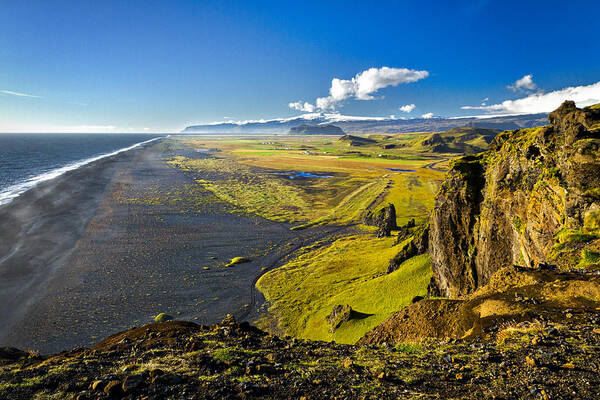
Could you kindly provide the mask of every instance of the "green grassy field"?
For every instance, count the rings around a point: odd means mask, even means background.
[[[393,246],[395,238],[378,239],[367,234],[341,238],[329,245],[310,250],[283,266],[263,275],[257,283],[257,287],[262,291],[271,306],[269,311],[277,318],[279,330],[296,337],[317,340],[334,340],[341,343],[354,343],[365,333],[396,311],[409,304],[415,295],[425,295],[431,272],[429,257],[425,255],[415,257],[407,261],[397,270],[390,274],[385,274],[389,261],[398,251],[400,245]],[[351,305],[354,311],[365,314],[364,318],[353,319],[344,323],[332,333],[326,319],[334,305]],[[260,325],[267,327],[273,321],[263,320]]]
[[[424,219],[433,205],[433,198],[442,173],[424,167],[432,162],[441,159],[388,151],[389,158],[378,157],[374,147],[369,155],[359,157],[347,148],[346,144],[330,137],[297,137],[218,139],[199,137],[187,137],[178,140],[183,144],[197,149],[215,148],[220,150],[216,158],[200,159],[177,157],[168,162],[175,167],[190,171],[215,173],[210,181],[198,179],[197,183],[220,199],[238,207],[239,211],[257,214],[267,219],[304,225],[327,224],[344,225],[358,223],[367,209],[374,209],[391,201],[398,210],[398,223],[402,224],[412,218]],[[290,179],[286,172],[297,171],[329,176],[327,178]],[[407,171],[393,171],[389,169],[399,169]]]

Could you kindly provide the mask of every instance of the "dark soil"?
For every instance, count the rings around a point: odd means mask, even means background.
[[[534,330],[519,326],[499,344],[477,341],[430,341],[419,344],[403,344],[395,347],[353,346],[277,338],[245,323],[239,324],[229,318],[216,326],[200,326],[190,322],[174,321],[143,326],[111,336],[89,349],[80,349],[44,357],[8,349],[0,351],[0,397],[4,399],[52,398],[71,399],[242,399],[258,398],[297,399],[447,399],[592,399],[600,397],[600,330],[589,325],[539,326]]]

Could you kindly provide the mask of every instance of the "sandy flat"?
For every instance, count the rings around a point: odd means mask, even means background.
[[[330,233],[331,229],[318,228],[301,231],[289,231],[289,225],[233,212],[231,206],[198,189],[190,192],[194,179],[208,178],[177,170],[164,162],[174,155],[188,153],[167,140],[155,143],[94,163],[39,186],[7,205],[0,207],[0,322],[0,346],[13,346],[45,352],[57,351],[74,346],[86,346],[111,333],[149,322],[157,313],[166,312],[178,318],[194,320],[200,323],[214,323],[230,313],[243,320],[256,318],[259,304],[252,286],[264,267],[272,267],[291,250]],[[235,256],[251,257],[252,262],[227,268],[222,265]],[[195,153],[199,158],[209,155]]]

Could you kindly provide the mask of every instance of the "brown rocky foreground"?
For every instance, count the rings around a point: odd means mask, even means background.
[[[269,335],[246,323],[240,324],[228,319],[217,325],[203,326],[181,321],[150,324],[113,335],[91,348],[82,348],[47,356],[5,348],[0,351],[0,399],[54,398],[61,399],[244,399],[252,398],[305,399],[471,398],[484,399],[591,399],[600,397],[600,331],[593,321],[568,317],[568,324],[530,323],[506,324],[495,341],[467,340],[431,341],[375,346],[354,346],[280,338]]]

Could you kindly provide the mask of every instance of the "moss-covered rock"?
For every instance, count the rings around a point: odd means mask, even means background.
[[[597,234],[599,226],[600,196],[597,192],[600,182],[600,109],[592,107],[580,109],[568,101],[549,115],[550,126],[503,132],[490,144],[490,150],[477,156],[464,157],[454,161],[436,198],[436,205],[431,217],[430,248],[434,275],[430,294],[451,297],[463,296],[486,284],[494,272],[507,265],[535,266],[540,263],[553,263],[564,269],[573,268],[581,259],[582,249],[595,249],[594,241],[561,244],[559,232],[566,230],[586,235]]]
[[[161,313],[154,317],[154,322],[160,323],[172,320],[174,319],[172,316],[165,313]]]
[[[252,261],[248,258],[244,257],[234,257],[236,258],[232,258],[229,263],[226,264],[226,267],[230,267],[239,264],[246,263]]]
[[[349,305],[337,305],[333,307],[332,312],[328,315],[327,320],[330,326],[330,333],[336,330],[342,323],[350,320],[353,310]]]

